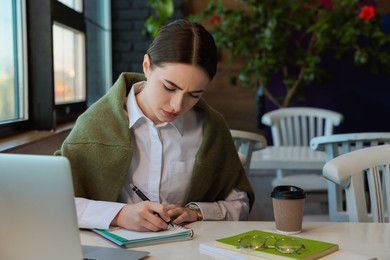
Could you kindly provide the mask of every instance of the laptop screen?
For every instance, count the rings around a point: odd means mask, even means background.
[[[9,154],[0,154],[0,259],[14,260],[29,259],[55,259],[59,260],[82,259],[82,253],[74,201],[74,195],[71,177],[70,165],[66,157],[52,156]]]
[[[66,157],[54,156],[10,154],[0,153],[0,260],[44,260],[48,259],[67,260],[91,259],[108,260],[129,260],[140,259],[149,254],[147,251],[131,250],[103,247],[88,245],[81,246],[75,206],[70,164]]]

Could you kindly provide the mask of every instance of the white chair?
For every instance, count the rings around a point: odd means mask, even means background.
[[[240,157],[242,163],[248,175],[249,173],[251,160],[253,151],[264,149],[267,145],[267,141],[262,135],[255,133],[241,130],[237,130],[231,129],[230,131],[234,141],[236,147]]]
[[[313,150],[320,151],[325,151],[328,161],[340,155],[356,150],[373,146],[386,144],[390,144],[390,132],[372,132],[370,133],[359,133],[337,134],[312,138],[310,143]],[[348,215],[345,209],[344,200],[344,192],[341,187],[332,182],[328,181],[328,201],[329,221],[337,221],[341,222],[348,221]]]
[[[307,107],[291,107],[289,108],[282,108],[265,113],[262,117],[262,123],[270,127],[274,146],[305,146],[310,147],[310,140],[314,137],[333,134],[334,128],[339,125],[343,118],[342,114],[329,110],[319,108]],[[281,170],[277,168],[277,176],[272,182],[273,187],[280,185],[294,185],[302,188],[309,194],[324,203],[327,203],[327,182],[320,173],[295,174],[284,176]]]
[[[390,210],[390,144],[365,148],[350,152],[339,156],[327,162],[323,169],[323,176],[335,183],[342,186],[345,190],[346,202],[346,208],[350,222],[389,222]],[[366,188],[361,177],[365,177],[368,184]]]

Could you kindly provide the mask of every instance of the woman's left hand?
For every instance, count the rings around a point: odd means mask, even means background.
[[[185,207],[175,207],[177,208],[170,209],[166,212],[171,216],[171,219],[174,219],[173,223],[176,224],[180,224],[184,222],[193,222],[197,221],[197,213],[189,208]]]

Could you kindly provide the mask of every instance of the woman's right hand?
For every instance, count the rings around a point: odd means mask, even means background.
[[[168,222],[170,221],[170,217],[167,213],[167,211],[176,207],[176,206],[171,204],[165,205],[155,202],[148,201],[144,201],[136,204],[127,204],[120,210],[111,223],[111,225],[116,226],[131,230],[140,231],[157,231],[164,230],[168,228],[168,226],[161,218]]]

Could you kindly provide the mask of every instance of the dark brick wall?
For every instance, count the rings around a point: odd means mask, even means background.
[[[112,48],[113,70],[113,81],[115,82],[121,72],[142,72],[142,65],[143,57],[148,47],[152,40],[151,36],[144,35],[142,32],[146,19],[153,11],[147,0],[112,0],[111,4],[112,34]],[[178,19],[183,17],[182,10],[183,0],[174,0],[175,10],[172,20]]]

